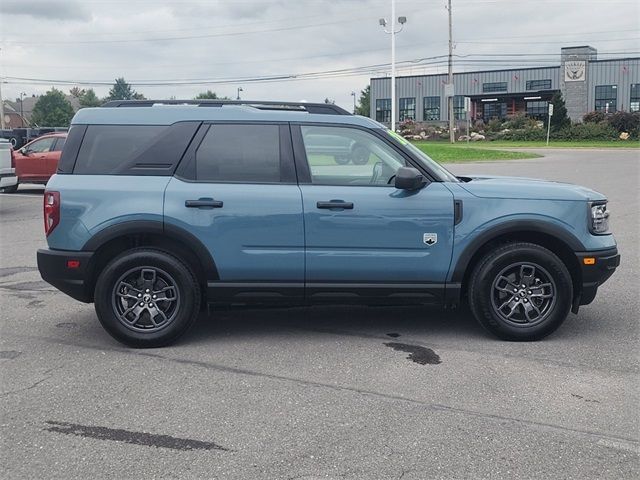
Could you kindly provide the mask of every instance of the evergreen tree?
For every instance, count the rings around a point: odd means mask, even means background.
[[[39,98],[34,107],[31,117],[31,124],[41,127],[68,127],[73,116],[74,112],[72,105],[67,99],[62,91],[53,88]]]
[[[370,113],[370,96],[371,90],[369,84],[365,89],[361,91],[357,106],[356,107],[356,114],[369,117]]]
[[[131,85],[126,82],[124,78],[121,77],[116,79],[114,85],[110,90],[107,99],[110,100],[129,100],[136,99],[142,95],[132,89]]]
[[[197,95],[196,95],[194,99],[198,100],[203,99],[219,99],[220,97],[214,92],[210,90],[205,91],[207,92],[202,92]]]
[[[571,121],[568,116],[566,107],[564,101],[560,92],[556,92],[553,96],[551,100],[551,104],[553,104],[553,114],[550,122],[552,131],[558,131],[565,127],[571,126]],[[548,115],[545,119],[545,127],[548,119]]]
[[[79,97],[79,101],[81,108],[93,107],[97,107],[101,105],[102,101],[97,97],[93,89],[88,89]]]

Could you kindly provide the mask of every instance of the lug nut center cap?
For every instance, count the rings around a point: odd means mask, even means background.
[[[149,302],[151,300],[151,296],[149,294],[145,294],[143,297],[143,301],[145,302]]]

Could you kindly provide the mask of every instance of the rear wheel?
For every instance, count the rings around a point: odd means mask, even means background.
[[[199,285],[191,269],[177,258],[163,251],[151,249],[135,249],[119,255],[105,267],[98,278],[95,291],[95,306],[98,317],[105,330],[120,342],[133,347],[158,347],[174,342],[194,323],[198,315],[201,297]]]
[[[477,265],[471,277],[469,287],[469,301],[472,312],[483,327],[500,338],[507,340],[525,341],[541,339],[556,330],[568,316],[573,296],[573,289],[571,276],[563,262],[552,252],[536,244],[524,243],[509,243],[493,250]]]

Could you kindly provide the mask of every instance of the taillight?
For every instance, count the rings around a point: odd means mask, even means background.
[[[58,224],[60,219],[60,193],[56,191],[45,191],[44,198],[44,221],[45,235],[48,236]]]

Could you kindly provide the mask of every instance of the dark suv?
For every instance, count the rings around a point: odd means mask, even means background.
[[[593,300],[598,288],[620,264],[615,241],[609,230],[606,197],[580,186],[519,178],[457,178],[398,135],[369,118],[351,115],[334,105],[261,102],[183,101],[110,102],[101,108],[83,109],[75,115],[56,175],[48,183],[44,199],[45,227],[49,249],[38,251],[38,263],[43,279],[76,299],[94,304],[104,329],[120,341],[133,346],[161,346],[178,338],[194,322],[202,305],[358,303],[371,304],[433,304],[453,309],[466,299],[475,317],[487,330],[504,339],[535,340],[552,333],[571,311]]]

